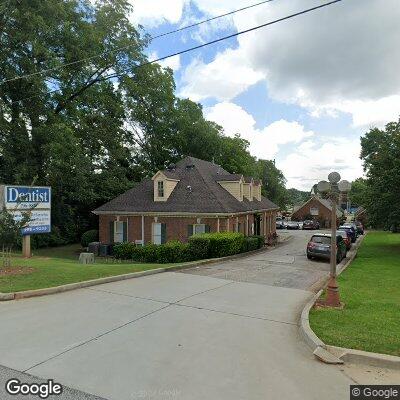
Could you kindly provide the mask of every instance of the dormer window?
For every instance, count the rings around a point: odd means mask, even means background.
[[[163,198],[164,196],[164,181],[158,181],[158,188],[157,186],[158,192],[158,197]]]

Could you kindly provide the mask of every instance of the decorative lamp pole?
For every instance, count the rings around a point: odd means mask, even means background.
[[[323,305],[330,307],[339,307],[341,306],[338,286],[336,278],[337,248],[336,229],[337,231],[337,204],[340,192],[350,192],[351,185],[347,180],[340,181],[341,177],[338,172],[331,172],[328,177],[329,182],[325,181],[320,181],[317,186],[319,192],[327,193],[332,203],[331,224],[331,232],[330,273],[330,277],[327,288],[327,294]]]

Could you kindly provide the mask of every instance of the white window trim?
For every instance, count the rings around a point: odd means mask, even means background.
[[[114,235],[113,239],[114,243],[123,243],[123,224],[126,223],[126,239],[128,242],[128,233],[129,225],[128,220],[124,221],[122,221],[118,218],[115,222],[114,220]],[[117,224],[122,224],[122,239],[121,241],[117,241],[116,239],[117,231],[116,226],[117,228]]]
[[[162,223],[158,222],[153,222],[152,225],[152,243],[158,245],[162,244]],[[160,227],[160,235],[157,235],[154,234],[154,229],[156,225],[159,225]],[[160,243],[155,243],[155,237],[158,236],[160,237]]]

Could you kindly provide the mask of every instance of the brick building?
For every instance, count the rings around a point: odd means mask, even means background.
[[[321,227],[329,228],[331,224],[332,204],[330,200],[321,198],[317,195],[313,195],[308,201],[303,204],[299,206],[295,206],[292,216],[292,220],[302,221],[307,220],[315,220],[319,222]],[[342,210],[338,206],[337,211],[337,227],[344,215]]]
[[[263,235],[268,239],[275,231],[275,222],[278,206],[261,195],[261,181],[237,174],[230,174],[218,165],[191,157],[187,157],[176,164],[158,172],[150,179],[142,181],[139,185],[93,211],[99,218],[99,238],[102,243],[134,242],[138,244],[149,243],[161,244],[171,240],[187,241],[189,237],[195,233],[232,231],[249,235],[256,234]]]

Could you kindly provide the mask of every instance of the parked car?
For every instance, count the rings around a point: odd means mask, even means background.
[[[337,233],[337,235],[343,236],[342,237],[346,245],[347,250],[350,250],[352,245],[351,238],[350,234],[345,230],[338,230]]]
[[[331,234],[318,233],[313,235],[307,245],[307,251],[306,249],[308,259],[317,258],[330,259],[331,251]],[[337,251],[337,255],[336,259],[337,263],[341,262],[344,257],[345,259],[347,252],[346,245],[341,235],[336,235]]]
[[[338,230],[346,230],[346,232],[350,235],[352,244],[353,243],[355,243],[357,238],[357,234],[355,228],[352,226],[346,225],[342,225],[340,226],[339,226]]]
[[[289,230],[294,230],[292,229],[296,230],[300,229],[299,223],[296,221],[288,221],[286,225],[286,228]]]
[[[310,220],[305,220],[303,223],[303,230],[309,230],[320,229],[320,225],[318,221]]]
[[[364,233],[364,228],[363,224],[359,221],[355,221],[355,223],[357,230],[358,234],[363,235]]]
[[[285,228],[285,224],[283,220],[277,220],[276,223],[276,229],[283,229]]]

